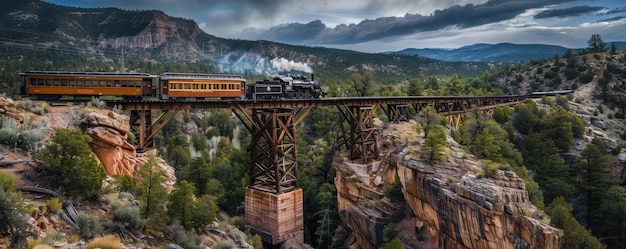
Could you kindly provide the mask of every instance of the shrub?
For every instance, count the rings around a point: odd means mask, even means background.
[[[86,249],[97,249],[95,248],[104,249],[121,249],[125,246],[124,245],[120,240],[118,237],[111,235],[107,235],[103,237],[99,237],[95,238],[87,244]]]
[[[78,219],[77,224],[79,228],[79,230],[75,232],[81,235],[81,237],[88,239],[95,237],[97,235],[102,233],[102,228],[99,221],[97,217],[82,213],[78,215]]]
[[[2,120],[2,126],[0,129],[0,143],[6,144],[9,145],[16,145],[18,141],[19,137],[18,132],[19,134],[20,130],[18,123],[13,119],[7,116],[4,116]]]
[[[111,204],[112,210],[112,218],[104,225],[107,230],[114,232],[119,234],[130,233],[134,230],[138,229],[146,224],[145,220],[141,219],[140,212],[138,208],[127,205],[128,206],[123,205],[118,202],[114,202]]]
[[[0,187],[1,187],[5,190],[10,192],[14,191],[14,185],[17,180],[17,176],[11,173],[6,172],[4,171],[0,171]]]
[[[194,232],[185,230],[180,224],[179,222],[175,222],[172,226],[172,230],[174,231],[174,243],[186,249],[202,249],[206,248],[202,245],[202,238]]]
[[[130,192],[136,189],[137,187],[137,180],[134,179],[133,176],[123,175],[117,175],[116,177],[115,175],[115,180],[117,188],[118,191],[123,192]]]
[[[47,206],[49,212],[54,214],[58,214],[61,209],[63,204],[59,199],[58,197],[53,197],[46,202],[46,206]]]
[[[228,249],[233,248],[234,245],[232,241],[228,240],[221,240],[217,242],[216,249]]]

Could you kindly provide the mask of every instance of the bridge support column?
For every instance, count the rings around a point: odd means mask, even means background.
[[[389,122],[394,123],[404,122],[408,122],[409,116],[409,110],[408,105],[392,104],[388,104],[387,109],[383,108],[383,110],[387,116]]]
[[[236,115],[242,120],[247,120],[251,123],[246,127],[252,131],[252,138],[249,149],[251,153],[252,164],[249,173],[251,182],[245,192],[245,224],[254,232],[261,235],[263,241],[275,245],[283,242],[288,239],[294,238],[303,243],[303,199],[302,190],[297,187],[297,163],[295,121],[293,110],[289,109],[253,109],[251,117],[242,109],[234,110]]]
[[[350,133],[349,140],[351,151],[350,155],[352,160],[360,159],[362,164],[366,164],[373,160],[378,160],[378,150],[376,142],[376,133],[377,129],[373,125],[373,114],[372,107],[354,106],[345,106],[345,113],[340,107],[339,109],[343,116],[349,123],[351,128]]]
[[[137,142],[136,148],[137,152],[141,153],[155,148],[154,140],[151,138],[149,138],[145,135],[152,133],[151,126],[152,128],[152,119],[151,110],[131,110],[130,115],[130,125],[131,131],[135,137]]]
[[[129,122],[131,131],[136,139],[136,152],[141,153],[155,149],[154,136],[170,121],[174,118],[177,113],[185,108],[181,107],[175,109],[163,110],[160,115],[153,119],[151,110],[130,110],[130,118]],[[160,123],[160,125],[156,124]]]

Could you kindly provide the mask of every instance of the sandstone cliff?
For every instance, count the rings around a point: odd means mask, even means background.
[[[358,245],[359,248],[379,248],[383,242],[383,228],[390,223],[395,223],[398,236],[407,248],[499,248],[560,248],[563,234],[561,230],[545,224],[532,217],[538,210],[530,203],[523,181],[512,171],[497,171],[488,177],[483,177],[483,173],[477,162],[467,157],[454,141],[449,138],[448,142],[452,150],[446,162],[431,164],[418,158],[419,144],[416,134],[393,135],[393,132],[406,132],[407,127],[402,127],[380,138],[382,160],[380,165],[360,165],[338,160],[334,163],[337,173],[336,182],[338,193],[338,203],[342,225],[338,234],[344,234],[343,243],[353,237],[353,246]],[[405,202],[392,203],[384,197],[385,186],[396,181],[401,183]],[[366,170],[368,177],[361,176],[362,168]],[[541,219],[541,214],[533,216]],[[406,139],[403,143],[400,138]]]
[[[134,147],[127,140],[130,131],[129,118],[128,116],[109,111],[105,114],[97,111],[85,114],[80,124],[80,127],[84,134],[89,135],[92,139],[90,146],[93,152],[101,163],[109,176],[123,175],[134,176],[136,171],[147,161],[147,157],[137,157]],[[174,169],[162,160],[159,160],[159,166],[165,171],[168,178],[165,184],[170,191],[176,180],[174,173]]]

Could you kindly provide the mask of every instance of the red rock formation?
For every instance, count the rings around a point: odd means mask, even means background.
[[[90,146],[93,152],[104,167],[108,175],[112,176],[119,175],[133,175],[137,166],[140,161],[136,159],[136,155],[134,147],[127,142],[127,134],[130,130],[129,120],[127,116],[116,114],[112,112],[108,115],[101,114],[97,112],[92,112],[86,114],[81,124],[81,128],[84,134],[89,135],[92,139]]]

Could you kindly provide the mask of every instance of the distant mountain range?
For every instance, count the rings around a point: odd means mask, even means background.
[[[537,60],[553,58],[554,54],[562,55],[568,48],[560,46],[540,44],[514,44],[508,43],[488,44],[480,43],[453,49],[444,49],[428,48],[420,49],[410,48],[393,52],[387,52],[388,54],[417,55],[433,59],[445,61],[470,62],[520,62],[525,63],[533,59]],[[626,49],[626,42],[615,42],[617,49],[622,50]],[[582,49],[572,49],[575,54]],[[607,41],[607,47],[610,48],[611,43]]]

